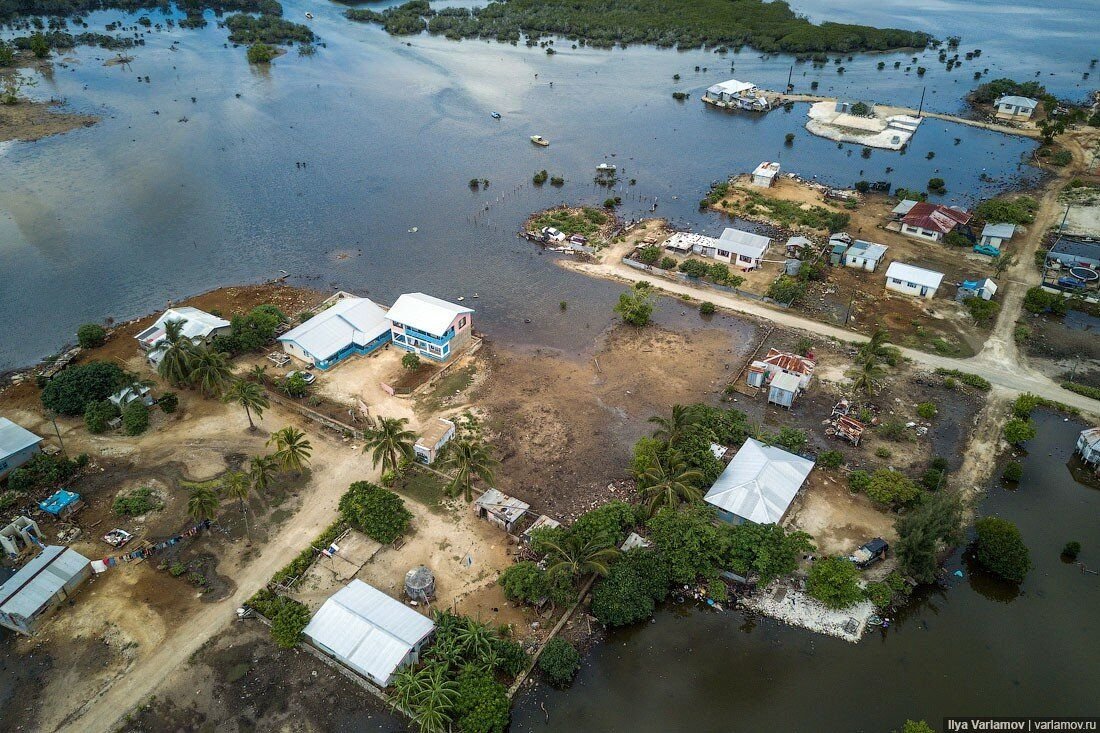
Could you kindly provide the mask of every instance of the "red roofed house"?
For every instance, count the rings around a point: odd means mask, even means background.
[[[811,381],[816,364],[813,360],[790,353],[771,348],[762,360],[754,360],[749,367],[747,380],[750,386],[760,387],[766,382],[770,382],[777,374],[782,373],[798,378],[798,387],[803,390],[807,388]]]
[[[901,233],[908,235],[942,243],[945,236],[952,231],[966,227],[969,223],[972,217],[971,213],[962,209],[924,202],[918,202],[901,218]]]

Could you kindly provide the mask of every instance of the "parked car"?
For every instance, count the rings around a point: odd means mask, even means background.
[[[890,546],[881,538],[874,538],[857,549],[848,559],[860,569],[864,569],[885,558]]]
[[[569,242],[576,244],[584,245],[588,242],[587,238],[579,234],[574,234],[569,237]]]
[[[288,373],[287,375],[287,379],[293,378],[296,375],[300,375],[302,378],[305,384],[310,385],[314,383],[316,379],[316,375],[313,372],[296,370]]]
[[[1064,288],[1082,289],[1086,287],[1085,282],[1075,277],[1069,276],[1062,277],[1057,280],[1057,284]]]
[[[545,227],[541,229],[541,234],[549,241],[558,242],[562,242],[566,240],[566,235],[555,228],[551,227]]]

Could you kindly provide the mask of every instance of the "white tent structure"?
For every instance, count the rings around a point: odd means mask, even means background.
[[[737,453],[704,497],[705,501],[718,509],[719,518],[729,523],[740,524],[747,521],[755,523],[779,523],[814,466],[813,461],[749,438]]]
[[[390,323],[384,310],[370,299],[353,296],[348,296],[340,299],[334,304],[293,329],[277,337],[286,353],[321,369],[325,369],[353,354],[369,353],[390,340]]]
[[[349,584],[329,598],[320,608],[303,631],[303,636],[320,649],[381,687],[389,686],[395,672],[401,667],[418,661],[420,652],[435,629],[431,620],[377,589],[354,578]]]

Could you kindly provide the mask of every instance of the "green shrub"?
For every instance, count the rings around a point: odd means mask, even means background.
[[[808,441],[807,434],[803,431],[798,429],[786,427],[782,427],[777,435],[766,436],[768,443],[782,448],[792,453],[798,454],[804,449]]]
[[[179,403],[179,399],[177,394],[173,392],[167,392],[159,399],[157,404],[165,414],[170,414],[175,413],[178,408]]]
[[[418,354],[412,352],[408,352],[402,356],[401,363],[404,368],[410,370],[417,370],[421,365],[421,360]]]
[[[1024,420],[1017,418],[1011,418],[1005,425],[1003,429],[1003,435],[1006,441],[1012,445],[1019,445],[1033,439],[1036,435],[1036,431],[1030,420]]]
[[[21,492],[12,490],[8,490],[0,493],[0,511],[5,512],[15,505],[20,501],[22,496]]]
[[[502,587],[505,596],[511,601],[536,604],[549,594],[549,583],[546,576],[546,571],[533,561],[522,561],[512,565],[503,572],[497,581]]]
[[[649,324],[654,309],[650,289],[644,282],[638,282],[634,288],[620,294],[620,298],[614,309],[624,322],[637,327],[642,327]]]
[[[548,180],[549,176],[548,172],[544,169],[535,173],[532,180],[535,185],[540,186],[544,184]]]
[[[249,46],[247,52],[247,59],[250,64],[268,64],[276,57],[276,49],[267,43],[257,42]]]
[[[276,644],[283,648],[293,648],[298,642],[304,629],[308,625],[310,618],[310,613],[308,608],[297,601],[283,597],[271,619],[271,635]]]
[[[817,464],[827,468],[837,468],[844,464],[844,456],[840,451],[832,450],[827,450],[818,455]]]
[[[978,561],[989,570],[1007,580],[1017,582],[1022,581],[1032,566],[1028,549],[1024,543],[1017,527],[1009,521],[996,517],[983,517],[975,523],[977,538],[975,549],[975,555]]]
[[[680,263],[678,270],[691,277],[704,278],[710,274],[710,268],[708,264],[696,259],[686,259]]]
[[[871,478],[869,472],[862,470],[854,470],[849,475],[848,479],[849,489],[855,493],[866,491],[870,484]]]
[[[1000,310],[1000,304],[991,300],[985,300],[979,297],[965,298],[964,303],[967,307],[973,320],[979,325],[991,322],[997,315]]]
[[[134,436],[141,434],[148,428],[149,422],[149,409],[141,399],[135,399],[128,403],[122,410],[122,425],[124,430],[127,435]]]
[[[704,301],[700,306],[699,311],[701,315],[713,315],[716,311],[716,307],[714,303],[708,301]]]
[[[109,422],[120,414],[116,405],[109,400],[101,400],[88,403],[85,409],[83,418],[86,429],[92,434],[101,434],[107,430]]]
[[[770,298],[776,302],[784,304],[792,304],[798,301],[805,295],[806,289],[806,285],[801,281],[793,277],[783,274],[778,277],[769,287],[766,294]]]
[[[858,584],[860,578],[859,571],[852,562],[844,558],[826,557],[816,561],[809,570],[806,586],[808,594],[830,608],[839,609],[849,607],[862,599],[864,595]]]
[[[34,456],[26,463],[12,471],[8,476],[8,488],[15,491],[24,492],[32,492],[62,484],[74,475],[78,468],[78,461],[70,460],[59,455],[48,455],[40,453]]]
[[[945,377],[945,386],[947,386],[947,378],[958,381],[982,391],[989,391],[992,387],[991,383],[987,380],[977,375],[957,370],[951,369],[937,368],[936,373]]]
[[[872,501],[886,506],[907,506],[918,500],[921,495],[921,488],[909,478],[900,472],[888,469],[878,469],[871,475],[870,480],[865,492]]]
[[[510,721],[510,704],[506,688],[495,681],[488,671],[472,665],[463,669],[457,676],[457,697],[454,708],[455,724],[462,733],[504,733]]]
[[[974,216],[981,221],[992,223],[1010,223],[1020,225],[1026,225],[1034,222],[1034,216],[1039,207],[1038,201],[1028,196],[1020,196],[1012,199],[1002,198],[991,199],[982,202],[974,209]]]
[[[644,549],[635,549],[625,554],[612,565],[607,576],[599,580],[593,588],[591,609],[593,613],[600,622],[609,627],[630,625],[651,618],[657,605],[667,597],[670,584],[669,574],[658,552]]]
[[[646,245],[639,249],[635,257],[635,259],[645,264],[652,265],[656,264],[659,260],[661,256],[661,249],[655,245]]]
[[[126,380],[126,376],[121,368],[113,363],[95,361],[70,367],[52,378],[42,391],[41,400],[44,408],[66,415],[82,415],[88,403],[106,399],[119,390]]]
[[[917,406],[917,412],[918,416],[924,419],[929,420],[933,419],[938,412],[937,407],[934,402],[929,401],[920,403]]]
[[[552,685],[559,687],[569,686],[581,666],[581,658],[579,653],[570,643],[559,637],[555,638],[548,642],[539,658],[538,667]]]
[[[1061,555],[1069,559],[1073,560],[1077,559],[1081,550],[1081,543],[1076,541],[1069,541],[1064,546],[1062,550]]]
[[[125,494],[121,493],[116,496],[112,504],[112,513],[121,516],[139,516],[163,508],[163,504],[150,487],[141,487]]]
[[[1023,472],[1023,468],[1022,463],[1015,461],[1010,461],[1005,467],[1002,474],[1002,478],[1007,481],[1013,482],[1017,482],[1022,478]]]
[[[408,529],[412,515],[398,495],[369,482],[362,481],[351,484],[348,490],[340,499],[339,508],[341,515],[348,523],[376,541],[386,545],[392,543]]]
[[[884,446],[875,449],[875,456],[882,459],[889,459],[892,455],[892,451]]]
[[[1068,307],[1066,300],[1060,293],[1052,293],[1045,290],[1040,286],[1035,286],[1026,291],[1023,307],[1031,313],[1038,314],[1050,311],[1058,315],[1064,315]]]
[[[101,325],[93,323],[88,323],[80,326],[77,331],[77,340],[81,348],[88,349],[95,348],[101,346],[105,343],[107,335],[106,331]]]
[[[669,256],[662,257],[658,266],[661,269],[668,271],[672,271],[677,269],[677,261],[673,258]]]
[[[1093,399],[1100,400],[1100,389],[1087,385],[1071,382],[1065,382],[1060,386],[1070,391]]]

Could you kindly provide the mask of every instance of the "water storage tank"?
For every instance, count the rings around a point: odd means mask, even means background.
[[[423,564],[407,572],[405,580],[405,593],[410,599],[423,602],[427,602],[433,599],[436,591],[434,573]]]

